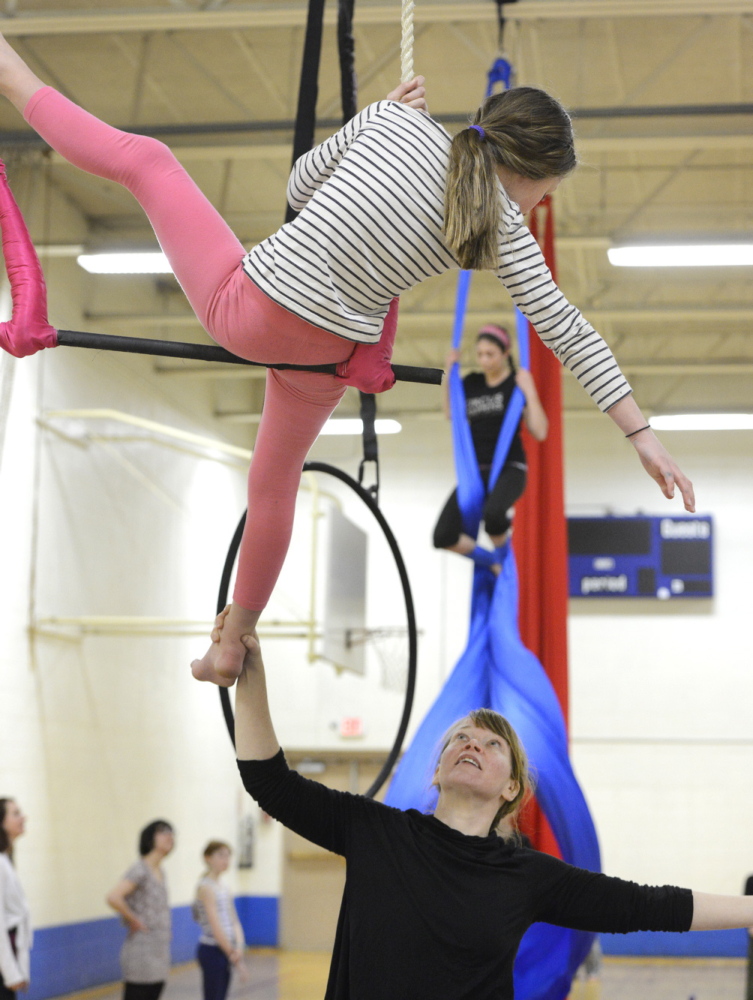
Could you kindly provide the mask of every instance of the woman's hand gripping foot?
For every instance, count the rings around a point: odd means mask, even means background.
[[[211,636],[213,642],[203,657],[192,662],[191,666],[192,674],[197,680],[211,682],[219,686],[232,687],[243,669],[243,662],[248,649],[243,641],[243,637],[253,635],[259,617],[260,611],[251,611],[233,603],[227,607],[217,616]]]

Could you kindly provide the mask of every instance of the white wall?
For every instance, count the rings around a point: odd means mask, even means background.
[[[716,594],[712,600],[655,601],[571,601],[570,662],[573,758],[599,827],[605,870],[649,882],[676,882],[709,891],[737,893],[753,867],[749,833],[753,827],[753,659],[750,634],[750,596],[753,579],[753,432],[664,433],[664,442],[695,484],[698,512],[714,517],[715,544],[714,565]],[[681,503],[665,501],[648,478],[642,475],[628,443],[620,447],[608,422],[598,419],[571,421],[567,433],[567,505],[572,514],[610,508],[616,513],[678,513]]]

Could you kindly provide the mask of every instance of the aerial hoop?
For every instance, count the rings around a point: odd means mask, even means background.
[[[370,493],[347,473],[326,463],[316,462],[306,462],[302,471],[325,473],[338,479],[349,487],[363,502],[377,521],[391,550],[401,582],[408,626],[408,668],[404,704],[394,743],[377,777],[365,794],[369,798],[374,797],[390,775],[400,754],[410,718],[414,698],[417,662],[417,630],[414,605],[407,571],[396,539],[387,521]],[[243,532],[246,516],[244,512],[235,531],[228,551],[221,578],[217,603],[217,614],[221,612],[227,603],[229,584]],[[219,692],[223,714],[231,740],[235,746],[234,719],[228,688],[220,687]]]

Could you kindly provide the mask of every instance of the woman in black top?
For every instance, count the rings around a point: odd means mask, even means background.
[[[531,435],[538,441],[544,441],[548,431],[548,419],[539,399],[533,378],[527,369],[516,370],[510,351],[510,337],[506,328],[489,323],[480,330],[476,343],[476,360],[480,370],[469,373],[463,380],[467,416],[480,472],[487,490],[483,511],[485,528],[496,551],[505,544],[511,523],[510,510],[523,493],[526,483],[526,458],[520,434],[520,423],[524,420]],[[446,502],[435,527],[433,539],[434,547],[457,552],[485,565],[496,566],[503,560],[503,553],[479,547],[471,536],[464,532],[455,489]],[[524,411],[513,438],[505,464],[494,483],[488,483],[497,442],[506,412],[516,386],[522,390],[526,400]],[[447,369],[459,360],[459,352],[453,351],[447,357]],[[449,395],[445,395],[445,410],[449,419]]]
[[[514,732],[501,716],[484,709],[452,726],[433,775],[440,794],[434,815],[398,810],[364,797],[329,789],[290,770],[277,741],[269,711],[262,658],[256,637],[243,637],[248,651],[236,691],[236,745],[243,784],[263,809],[300,835],[346,858],[346,881],[325,1000],[513,1000],[512,966],[521,937],[531,923],[540,920],[592,932],[738,928],[753,924],[753,897],[704,895],[672,886],[648,887],[577,868],[498,836],[494,827],[504,817],[514,817],[524,798],[527,784],[525,759]],[[212,638],[219,642],[222,615]]]

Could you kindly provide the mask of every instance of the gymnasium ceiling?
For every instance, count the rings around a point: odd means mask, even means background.
[[[753,0],[519,0],[506,6],[506,48],[519,82],[548,88],[575,112],[581,167],[557,192],[555,208],[560,285],[609,341],[648,412],[753,409],[753,285],[750,267],[654,270],[611,268],[605,250],[618,242],[750,240],[753,235]],[[248,247],[281,223],[301,57],[306,3],[230,0],[24,0],[0,0],[0,26],[41,76],[105,120],[147,133],[171,125],[169,144]],[[34,142],[11,107],[0,107],[0,143],[38,242],[53,259],[71,255],[80,243],[91,249],[154,248],[153,237],[136,203],[117,187],[74,170]],[[487,68],[497,53],[496,5],[491,1],[416,0],[416,70],[426,75],[431,112],[451,128],[480,101]],[[171,279],[91,277],[81,282],[85,329],[141,336],[198,340],[205,338]],[[385,95],[399,78],[399,0],[357,0],[355,37],[361,106]],[[445,275],[404,296],[395,361],[440,367],[446,351],[454,296],[454,277]],[[241,422],[259,413],[259,380],[236,370],[233,380],[216,370],[189,376],[212,378],[218,410]],[[335,1],[330,0],[319,101],[320,119],[337,118],[339,98],[333,20]],[[510,318],[509,298],[493,277],[476,279],[470,310],[470,323]],[[441,409],[438,391],[401,387],[382,400],[381,412]],[[565,395],[567,411],[596,411],[569,375]],[[38,206],[53,189],[76,212],[48,217]],[[70,225],[70,216],[86,221],[85,229]]]

